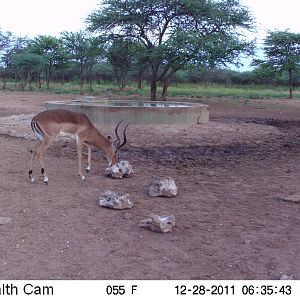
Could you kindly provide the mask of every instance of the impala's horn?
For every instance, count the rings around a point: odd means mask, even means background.
[[[115,134],[117,139],[116,140],[114,143],[114,144],[116,148],[116,150],[118,150],[124,146],[125,146],[127,142],[126,131],[127,128],[130,123],[129,123],[124,127],[123,134],[123,140],[124,138],[122,145],[120,139],[120,138],[118,134],[118,130],[119,126],[123,121],[122,119],[117,125],[115,129]]]

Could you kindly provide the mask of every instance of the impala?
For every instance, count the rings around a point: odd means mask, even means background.
[[[59,134],[70,134],[75,136],[78,156],[78,173],[81,179],[85,179],[82,170],[82,153],[83,145],[86,145],[88,149],[88,164],[86,168],[87,173],[90,171],[92,146],[95,146],[105,152],[109,167],[117,162],[117,151],[127,143],[126,130],[129,124],[126,125],[123,131],[124,140],[122,144],[118,132],[118,127],[122,121],[118,123],[115,129],[115,134],[117,139],[113,142],[111,137],[109,135],[107,138],[102,135],[92,123],[85,114],[70,111],[62,109],[55,109],[45,111],[44,111],[34,116],[31,122],[31,127],[38,141],[34,148],[33,148],[31,160],[31,167],[29,171],[29,177],[33,183],[35,180],[33,176],[33,163],[36,156],[41,166],[41,172],[44,178],[44,182],[48,184],[48,178],[43,159],[45,151],[54,141]]]

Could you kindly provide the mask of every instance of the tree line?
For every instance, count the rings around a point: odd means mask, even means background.
[[[255,20],[250,11],[237,0],[104,0],[100,7],[89,15],[86,21],[86,29],[76,32],[62,32],[59,37],[41,35],[31,39],[15,36],[9,32],[0,31],[0,73],[2,81],[2,89],[6,88],[8,79],[13,78],[22,90],[34,83],[40,87],[44,84],[49,88],[52,81],[69,81],[78,78],[80,85],[80,93],[83,94],[83,86],[86,81],[92,91],[94,81],[115,79],[120,88],[125,88],[128,79],[136,81],[140,89],[145,79],[151,85],[150,100],[157,100],[157,84],[162,84],[161,100],[166,100],[168,86],[171,81],[185,80],[201,82],[205,78],[224,80],[228,83],[238,81],[242,83],[255,82],[277,83],[285,81],[287,75],[291,98],[293,87],[299,78],[300,56],[300,34],[287,31],[269,32],[264,42],[264,59],[252,61],[255,68],[253,72],[241,73],[225,70],[230,65],[240,66],[240,55],[252,56],[255,52],[256,42],[247,40],[247,34],[255,29]]]

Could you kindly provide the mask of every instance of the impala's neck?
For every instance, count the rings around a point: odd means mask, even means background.
[[[105,137],[94,127],[91,129],[90,136],[91,136],[90,140],[92,140],[89,142],[103,151],[105,152],[107,161],[108,161],[109,166],[116,163],[117,159],[116,156],[116,152],[115,148],[110,139]]]
[[[107,150],[111,148],[111,142],[105,137],[94,127],[92,127],[90,132],[90,136],[88,140],[86,141],[93,145],[97,147],[105,152],[107,152]]]

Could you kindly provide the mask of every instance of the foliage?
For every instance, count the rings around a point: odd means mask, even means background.
[[[42,56],[37,54],[31,53],[20,53],[18,54],[13,54],[12,57],[12,66],[16,73],[16,77],[20,79],[20,85],[23,92],[27,83],[31,84],[33,78],[33,74],[35,73],[39,73],[43,67],[47,64],[46,58]]]
[[[275,74],[279,75],[285,72],[288,72],[289,78],[290,98],[292,98],[292,86],[293,88],[292,73],[300,68],[300,33],[292,33],[288,31],[275,31],[273,32],[269,32],[264,42],[264,50],[266,58],[263,60],[255,60],[253,64],[260,67],[260,72],[268,74],[270,76]]]
[[[1,62],[3,67],[3,76],[2,74],[3,82],[2,89],[5,89],[8,76],[9,76],[9,71],[13,71],[13,64],[12,58],[14,54],[21,54],[28,44],[28,39],[26,38],[12,36],[9,32],[8,37],[9,37],[6,41],[5,47],[4,48],[2,52]],[[16,75],[16,69],[12,72]],[[15,65],[14,68],[16,68],[17,67]]]
[[[102,54],[103,50],[100,43],[100,39],[90,37],[87,33],[83,31],[77,32],[62,32],[62,39],[66,48],[70,55],[70,58],[79,63],[80,69],[80,94],[84,93],[83,92],[84,72],[88,70],[90,74],[92,69],[92,68]],[[90,82],[90,90],[91,88],[91,80]]]
[[[252,27],[251,16],[245,8],[239,5],[239,1],[205,1],[183,0],[185,1],[123,0],[115,4],[119,10],[111,9],[111,18],[119,14],[119,19],[103,19],[106,23],[110,20],[112,25],[106,29],[97,26],[97,37],[86,31],[72,32],[64,32],[58,37],[40,36],[30,39],[23,37],[16,37],[12,33],[0,31],[0,77],[2,88],[29,90],[51,91],[58,93],[86,93],[94,95],[101,93],[120,93],[124,95],[139,94],[142,98],[153,93],[153,80],[155,76],[155,89],[165,97],[168,88],[168,96],[188,96],[196,99],[205,97],[282,98],[287,97],[287,92],[280,86],[289,84],[295,89],[300,86],[299,49],[299,34],[291,34],[286,31],[279,34],[270,33],[263,48],[270,55],[263,60],[258,61],[255,70],[247,72],[237,72],[226,68],[227,63],[239,64],[238,54],[244,51],[251,54],[253,44],[244,40],[243,34]],[[126,87],[126,89],[115,89],[112,83],[115,76],[120,87]],[[91,17],[99,18],[99,11],[95,11],[87,21],[91,27]],[[126,18],[123,13],[126,8],[130,8]],[[105,1],[107,12],[111,1]],[[271,54],[278,54],[274,59],[270,60]],[[299,98],[300,93],[294,93],[294,97]],[[133,22],[136,18],[141,23]],[[290,73],[293,80],[291,85]],[[137,7],[135,12],[132,7]]]
[[[10,43],[12,38],[12,33],[10,32],[2,32],[0,27],[0,51],[1,51],[7,47]]]
[[[56,38],[51,36],[46,36],[40,35],[34,39],[29,43],[28,50],[29,52],[40,55],[45,58],[46,62],[45,67],[45,79],[47,86],[49,90],[49,86],[53,69],[53,67],[57,66],[59,63],[64,54],[59,39]],[[40,85],[40,78],[38,78],[39,83]]]
[[[107,51],[107,56],[108,60],[112,66],[118,84],[120,88],[125,88],[126,85],[127,75],[133,64],[134,58],[137,53],[136,49],[135,44],[127,40],[121,38],[115,39],[109,47]]]
[[[106,36],[108,40],[113,39],[117,36],[142,44],[146,50],[145,54],[148,58],[152,73],[151,84],[151,99],[156,100],[157,81],[163,81],[165,85],[164,98],[169,80],[177,71],[185,67],[188,62],[196,61],[201,65],[216,65],[221,63],[234,62],[238,53],[252,50],[252,44],[241,39],[242,29],[248,30],[252,28],[253,19],[247,9],[241,5],[238,0],[221,0],[217,1],[193,0],[171,0],[167,1],[157,0],[104,0],[101,8],[90,15],[88,19],[89,30]]]

